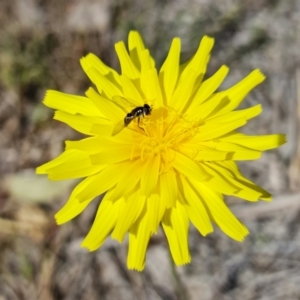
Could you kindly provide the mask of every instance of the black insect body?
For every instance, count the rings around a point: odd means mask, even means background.
[[[125,126],[128,126],[131,122],[133,120],[136,118],[138,118],[138,124],[139,122],[141,117],[144,117],[151,114],[152,109],[148,104],[144,104],[144,106],[137,107],[133,109],[130,113],[128,113],[124,119],[124,122]]]

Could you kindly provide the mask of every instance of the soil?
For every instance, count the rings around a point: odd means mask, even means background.
[[[14,1],[0,0],[0,272],[0,300],[38,299],[47,300],[136,299],[201,300],[236,299],[251,300],[300,299],[300,144],[299,140],[300,110],[300,0],[223,1],[211,0],[159,0],[149,1],[127,0],[50,1],[30,0]],[[82,95],[91,84],[79,65],[79,58],[90,52],[96,53],[105,62],[118,70],[119,66],[114,50],[114,42],[126,39],[130,29],[139,29],[159,66],[164,60],[172,38],[178,35],[182,40],[182,61],[187,60],[195,51],[202,36],[206,34],[215,38],[215,45],[208,70],[208,76],[212,74],[223,64],[229,65],[231,72],[221,88],[226,88],[244,77],[254,69],[260,68],[268,79],[248,95],[242,108],[261,103],[264,110],[260,116],[248,124],[244,131],[250,134],[287,133],[288,143],[278,149],[266,152],[260,160],[240,163],[240,167],[245,175],[275,195],[272,203],[249,203],[237,198],[226,198],[230,207],[251,232],[243,243],[233,241],[216,228],[213,234],[203,238],[194,228],[190,229],[189,242],[193,263],[182,267],[173,267],[166,240],[161,231],[152,238],[149,246],[145,271],[141,273],[130,271],[126,268],[127,241],[121,244],[109,239],[100,250],[90,253],[79,246],[89,229],[100,200],[96,199],[83,214],[67,224],[56,226],[53,215],[66,201],[76,181],[51,182],[45,177],[35,175],[35,168],[60,154],[64,148],[64,141],[80,139],[81,135],[59,122],[52,120],[53,111],[43,106],[42,101],[47,88]]]

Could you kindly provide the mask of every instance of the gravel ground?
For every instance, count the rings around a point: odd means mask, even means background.
[[[300,0],[223,1],[211,0],[156,0],[152,1],[122,0],[55,1],[47,0],[0,0],[0,234],[0,300],[28,299],[63,300],[105,299],[109,300],[146,299],[184,300],[253,299],[300,299],[300,145],[299,141],[300,107]],[[267,76],[267,80],[245,99],[244,108],[262,102],[264,113],[245,128],[245,132],[254,134],[287,133],[288,143],[277,150],[265,153],[260,160],[239,164],[245,175],[274,194],[274,202],[250,204],[235,198],[226,199],[232,209],[252,232],[242,244],[231,240],[217,229],[208,238],[203,238],[192,227],[189,240],[192,256],[192,264],[177,269],[172,265],[165,238],[161,232],[152,238],[147,255],[147,266],[143,273],[128,271],[126,267],[127,244],[108,240],[100,250],[90,253],[79,247],[92,222],[98,203],[98,199],[79,217],[64,226],[57,227],[52,216],[66,200],[76,181],[48,182],[47,178],[34,176],[34,168],[56,156],[63,150],[64,139],[77,139],[81,136],[63,124],[52,120],[52,112],[41,104],[45,92],[48,88],[82,95],[90,83],[79,66],[79,58],[92,51],[115,68],[119,68],[113,46],[116,41],[127,38],[129,29],[137,29],[143,34],[146,43],[159,63],[165,58],[171,39],[176,35],[182,38],[183,60],[187,59],[195,50],[202,36],[206,34],[215,37],[216,41],[208,73],[212,74],[222,64],[227,64],[232,70],[222,87],[227,87],[244,77],[253,69],[260,68]]]

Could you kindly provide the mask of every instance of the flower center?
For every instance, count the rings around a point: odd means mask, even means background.
[[[170,164],[174,159],[175,154],[174,150],[179,151],[184,148],[184,144],[190,140],[198,131],[198,123],[188,121],[176,114],[173,110],[164,107],[153,111],[152,115],[144,119],[140,125],[145,135],[145,139],[140,143],[141,153],[141,159],[145,160],[151,156],[156,155],[161,155],[162,163],[166,166]]]

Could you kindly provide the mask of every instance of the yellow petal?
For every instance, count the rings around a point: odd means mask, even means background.
[[[67,94],[52,90],[48,90],[43,101],[45,105],[51,108],[60,110],[70,114],[79,114],[87,116],[103,117],[104,116],[102,112],[98,110],[94,104],[89,98],[75,95]]]
[[[205,74],[208,61],[209,61],[210,53],[214,44],[214,39],[207,36],[204,36],[201,41],[198,48],[197,52],[186,66],[182,72],[182,73],[180,77],[180,81],[183,80],[189,71],[191,69],[197,72],[197,74]]]
[[[155,235],[158,231],[158,228],[165,211],[166,207],[166,202],[162,200],[158,194],[151,194],[149,198],[147,200],[147,211],[149,222],[148,226],[149,226],[151,233],[155,233]]]
[[[185,77],[177,87],[174,92],[168,104],[179,113],[181,113],[181,112],[187,104],[192,94],[193,88],[194,85],[197,77],[197,73],[193,70],[191,68]]]
[[[162,221],[162,226],[168,240],[169,245],[172,256],[174,261],[176,265],[180,266],[188,263],[192,260],[189,252],[188,241],[188,235],[189,221],[187,213],[184,206],[177,200],[176,206],[167,210],[164,215]]]
[[[140,271],[144,270],[146,252],[149,240],[151,235],[150,230],[148,224],[148,217],[145,209],[133,226],[131,227],[129,235],[129,244],[127,261],[127,265],[128,269],[134,269]]]
[[[92,226],[88,234],[82,242],[81,246],[86,248],[90,251],[94,251],[98,249],[102,245],[109,234],[114,227],[115,226],[121,201],[112,202],[107,200],[107,201],[103,200],[100,204],[96,217]]]
[[[246,77],[238,83],[232,87],[221,93],[223,93],[227,95],[230,100],[230,104],[227,106],[220,112],[218,113],[223,113],[231,111],[237,107],[248,94],[252,89],[265,80],[265,76],[263,75],[259,69],[257,69],[253,71]]]
[[[220,115],[216,117],[213,116],[207,120],[206,119],[206,124],[215,123],[221,123],[232,122],[240,119],[244,119],[249,120],[259,115],[262,111],[262,106],[259,104],[252,107],[245,109],[237,111],[234,111]]]
[[[59,180],[84,177],[92,175],[102,170],[106,166],[93,166],[89,158],[89,154],[79,150],[71,149],[73,150],[66,150],[65,153],[52,161],[45,164],[36,169],[37,174],[42,174],[47,173],[50,180]]]
[[[98,71],[94,68],[91,68],[86,72],[90,79],[96,86],[100,94],[104,93],[104,97],[105,96],[110,99],[114,96],[118,95],[123,96],[123,94],[120,88],[115,85],[112,81],[103,75]]]
[[[77,194],[85,188],[88,183],[88,181],[87,180],[83,180],[75,187],[68,200],[66,204],[55,214],[55,218],[58,225],[60,225],[69,221],[81,213],[88,205],[94,198],[91,198],[84,202],[80,203],[76,197],[76,193]]]
[[[87,186],[80,193],[75,196],[81,202],[87,201],[89,199],[100,195],[108,190],[114,186],[118,181],[122,173],[120,172],[123,168],[127,168],[129,164],[127,163],[118,163],[120,164],[115,164],[107,166],[106,168],[97,174],[94,175],[87,178],[88,182]]]
[[[238,128],[241,127],[246,124],[246,120],[244,119],[240,119],[238,120],[233,122],[225,123],[221,126],[218,126],[215,124],[204,125],[199,127],[199,131],[191,141],[194,143],[210,140],[217,138]]]
[[[276,148],[285,143],[286,143],[286,136],[283,134],[264,135],[260,136],[250,136],[240,133],[231,133],[230,135],[226,136],[220,138],[221,141],[225,141],[237,144],[248,148],[262,151],[271,149]]]
[[[232,195],[251,201],[258,201],[262,197],[268,197],[271,195],[256,185],[252,183],[247,183],[243,176],[241,175],[239,171],[229,168],[229,164],[234,162],[228,161],[224,161],[222,162],[208,162],[203,164],[210,168],[211,172],[215,172],[215,176],[226,178],[226,180],[232,184],[232,185],[237,187],[239,189]]]
[[[221,84],[225,78],[229,70],[228,66],[223,65],[215,74],[208,79],[203,82],[193,98],[193,99],[190,106],[187,111],[187,112],[194,109],[210,97],[217,89]]]
[[[222,162],[215,162],[212,164],[220,166],[222,168],[226,168],[228,172],[228,174],[231,174],[236,181],[237,182],[243,187],[242,191],[238,193],[238,196],[244,197],[241,196],[244,190],[245,193],[249,194],[249,192],[253,192],[254,191],[260,194],[259,198],[266,201],[270,201],[273,199],[272,198],[271,194],[246,178],[241,174],[238,168],[236,163],[233,161],[226,161]]]
[[[120,207],[116,225],[111,235],[112,238],[117,240],[120,242],[122,242],[126,233],[127,233],[136,220],[137,220],[141,213],[145,205],[145,203],[146,197],[140,196],[138,191],[137,191],[132,194],[126,200],[124,199],[122,200],[122,204]]]
[[[109,199],[118,199],[124,195],[128,194],[136,185],[140,179],[142,174],[143,169],[144,161],[137,159],[136,161],[132,161],[132,162],[128,168],[124,169],[120,178],[116,186],[110,196]]]
[[[130,31],[128,39],[128,46],[131,60],[135,65],[138,70],[141,70],[141,53],[145,48],[143,41],[140,35],[137,31]]]
[[[170,171],[163,173],[159,176],[160,184],[160,192],[161,198],[166,204],[166,208],[174,207],[176,202],[178,190],[177,186],[177,182],[176,178],[175,173],[172,169]]]
[[[229,99],[225,96],[223,95],[225,94],[218,93],[210,98],[210,99],[203,103],[193,109],[189,109],[185,116],[189,119],[194,120],[204,120],[209,117],[213,116],[225,107],[230,103]]]
[[[189,157],[196,161],[207,161],[224,160],[231,159],[234,153],[230,152],[225,152],[213,149],[208,147],[205,147],[202,145],[206,142],[204,142],[200,144],[190,144],[186,143],[184,146],[180,146],[179,149],[181,153],[183,153]]]
[[[92,137],[84,139],[77,141],[65,141],[66,146],[66,150],[73,149],[81,150],[90,154],[97,154],[92,158],[95,160],[94,164],[99,164],[99,160],[106,162],[104,163],[109,163],[109,156],[107,161],[105,155],[110,151],[112,157],[116,153],[124,156],[124,152],[128,149],[128,157],[130,158],[136,156],[135,151],[133,151],[134,143],[138,141],[139,136],[135,139],[130,139],[130,135],[124,135],[128,137],[128,140],[122,142],[123,139],[121,138],[102,137],[96,136],[98,137]],[[115,160],[114,158],[111,159]]]
[[[134,84],[129,78],[128,76],[124,75],[123,74],[120,78],[121,80],[123,91],[125,98],[129,100],[136,106],[143,106],[144,104],[143,98]],[[130,108],[133,109],[134,107]]]
[[[97,117],[90,117],[79,115],[74,115],[67,113],[63,111],[56,111],[54,116],[53,119],[60,121],[68,125],[79,132],[80,132],[87,135],[92,135],[96,134],[102,136],[110,136],[111,133],[113,128],[112,122],[108,120]],[[99,132],[93,132],[94,125],[98,127]]]
[[[116,123],[120,120],[124,120],[124,112],[121,108],[117,106],[112,102],[105,98],[99,95],[93,88],[89,88],[86,92],[87,97],[90,98],[97,108],[104,114],[106,119],[110,120]]]
[[[173,162],[172,163],[173,167],[179,172],[183,174],[189,178],[190,177],[200,181],[206,180],[209,176],[199,165],[189,158],[178,152],[176,152],[175,158]]]
[[[142,195],[149,196],[152,192],[156,186],[158,179],[160,164],[160,154],[149,157],[145,163],[144,170],[141,179],[141,185],[140,194]]]
[[[149,99],[151,104],[153,103],[154,106],[158,108],[163,106],[163,98],[156,69],[155,70],[154,68],[147,71],[146,78],[147,82],[147,86],[144,86],[143,90],[145,91],[145,95],[147,99]],[[142,75],[141,80],[143,77]]]
[[[122,74],[127,76],[127,77],[131,79],[135,79],[139,77],[140,75],[138,70],[132,61],[126,49],[125,45],[123,41],[121,41],[115,44],[115,49],[121,66]]]
[[[129,33],[128,40],[128,45],[129,51],[133,50],[134,49],[138,49],[136,50],[141,51],[145,49],[145,47],[141,36],[138,31],[131,30]]]
[[[159,79],[163,94],[163,96],[166,102],[164,103],[168,103],[172,95],[176,85],[178,79],[179,65],[181,45],[181,42],[179,38],[174,38],[173,40],[167,57],[161,68],[159,75]]]
[[[231,152],[230,156],[229,154],[230,159],[235,161],[244,160],[256,160],[261,158],[262,153],[258,151],[244,150],[246,151],[239,151]]]
[[[239,241],[243,241],[245,237],[249,232],[245,226],[235,217],[224,202],[223,198],[221,194],[214,191],[208,187],[207,187],[205,183],[197,182],[193,181],[193,184],[197,189],[201,195],[207,206],[213,219],[223,232],[233,239]]]
[[[151,60],[150,53],[148,49],[143,49],[139,54],[141,67],[140,68],[141,72],[149,70],[153,68],[151,64]]]
[[[269,201],[271,200],[271,195],[267,192],[258,186],[249,181],[245,177],[241,182],[229,172],[225,167],[226,163],[235,163],[232,161],[222,161],[223,167],[217,167],[215,162],[201,162],[202,167],[208,173],[209,173],[213,176],[206,181],[205,182],[208,187],[214,190],[226,195],[230,195],[241,198],[245,200],[252,201],[258,201],[258,199]]]
[[[76,158],[78,151],[74,151],[65,151],[57,157],[54,159],[36,168],[36,174],[47,174],[47,171],[52,168],[57,166],[70,159],[74,159],[74,157]]]
[[[213,170],[207,166],[207,165],[202,162],[201,164],[204,169],[208,172],[211,172],[212,175],[213,176],[204,182],[208,185],[207,186],[223,194],[228,195],[232,195],[237,197],[237,194],[240,190],[240,188],[232,183],[232,179],[231,181],[226,177],[222,176],[214,170]],[[191,179],[190,177],[189,180]]]
[[[209,218],[209,216],[205,208],[201,199],[195,191],[193,187],[187,182],[185,178],[181,175],[182,188],[183,188],[182,192],[187,203],[185,207],[189,218],[193,224],[199,231],[203,236],[205,236],[210,233],[213,232],[213,228]]]
[[[84,155],[81,153],[80,155],[76,155],[76,158],[72,159],[73,160],[70,159],[67,161],[51,169],[47,170],[49,180],[61,180],[77,178],[81,178],[94,175],[104,169],[106,165],[105,164],[101,165],[92,165],[88,155]]]
[[[65,142],[66,146],[66,150],[73,149],[81,150],[82,151],[87,152],[91,154],[99,153],[99,151],[107,150],[107,148],[110,148],[119,146],[120,144],[117,143],[108,138],[96,137],[92,137],[84,139],[77,141],[67,141]]]
[[[201,144],[204,146],[211,147],[214,149],[227,152],[228,153],[232,153],[227,155],[227,159],[238,160],[246,160],[259,159],[261,156],[261,152],[244,147],[236,144],[217,140],[213,141],[203,142]]]
[[[108,79],[112,81],[111,82],[117,86],[118,86],[119,80],[119,76],[117,72],[115,70],[108,66],[103,63],[97,56],[92,53],[89,53],[88,55],[80,59],[80,62],[83,69],[86,73],[92,66],[94,68]]]
[[[142,142],[145,138],[145,135],[140,131],[128,130],[124,130],[116,136],[112,138],[115,142],[122,144],[131,144],[136,145],[142,143]]]
[[[107,146],[105,150],[104,150],[95,154],[91,154],[90,157],[91,163],[94,165],[112,164],[127,160],[132,160],[137,157],[140,156],[141,152],[140,149],[137,148],[132,145],[126,145],[120,144],[119,146],[113,147],[108,148]]]
[[[193,156],[194,160],[199,161],[214,161],[231,159],[233,155],[234,154],[229,152],[217,151],[212,149],[210,150],[199,150],[195,156]]]
[[[149,53],[149,50],[145,48],[143,41],[140,35],[137,31],[130,31],[128,39],[128,49],[129,47],[130,56],[133,62],[135,63],[136,59],[137,59],[136,54],[138,55],[138,61],[140,61],[140,62],[143,67],[142,57],[141,57],[144,51],[148,51]],[[154,59],[150,56],[150,62],[151,68],[154,68],[155,67],[155,63]],[[140,64],[136,64],[136,66],[140,71],[139,65]]]
[[[150,59],[150,55],[148,50],[144,50],[141,55],[142,59],[141,83],[141,88],[147,100],[150,100],[151,104],[157,106],[155,107],[159,107],[163,106],[163,100],[161,91],[158,78],[157,71],[155,68],[151,67]]]

